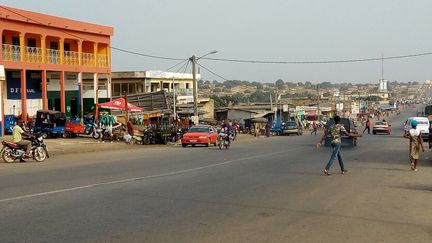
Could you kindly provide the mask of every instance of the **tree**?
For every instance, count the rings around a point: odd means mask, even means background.
[[[302,82],[298,82],[297,85],[297,86],[304,87],[304,84]]]

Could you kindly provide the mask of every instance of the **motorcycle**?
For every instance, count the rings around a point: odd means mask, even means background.
[[[148,129],[144,131],[143,142],[145,144],[156,144],[156,138],[154,133],[153,130],[149,129]]]
[[[26,148],[18,145],[12,142],[2,141],[3,147],[1,151],[1,156],[4,162],[8,163],[12,163],[16,160],[22,160],[26,158],[25,154],[26,152]],[[43,138],[44,134],[36,134],[28,139],[31,141],[32,148],[31,146],[31,158],[38,162],[43,162],[47,158],[49,158],[49,155],[46,144],[44,143]]]
[[[217,143],[220,150],[221,150],[223,146],[224,147],[227,149],[229,148],[231,142],[230,137],[229,135],[224,133],[220,133],[217,140]]]

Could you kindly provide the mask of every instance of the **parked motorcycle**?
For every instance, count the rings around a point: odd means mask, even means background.
[[[144,131],[143,143],[146,144],[156,144],[156,138],[153,130],[149,129],[148,129]]]
[[[2,141],[3,147],[1,151],[1,156],[4,162],[11,163],[17,160],[21,160],[25,159],[26,147],[20,146],[12,142]],[[47,158],[49,158],[49,154],[46,145],[43,140],[43,134],[35,134],[28,139],[32,142],[31,154],[31,158],[38,162],[43,162]]]

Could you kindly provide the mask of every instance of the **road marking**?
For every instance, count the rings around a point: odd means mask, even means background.
[[[272,153],[262,154],[230,160],[214,164],[187,169],[170,172],[159,174],[140,177],[131,178],[119,180],[98,183],[81,186],[74,187],[61,189],[50,191],[31,194],[24,195],[15,197],[0,199],[0,203],[13,201],[31,198],[50,195],[61,193],[91,188],[107,185],[110,185],[124,183],[142,180],[177,175],[186,173],[210,168],[224,165],[255,158],[271,156],[284,153],[289,152],[296,150],[303,149],[304,148],[297,148],[293,149],[288,149]]]

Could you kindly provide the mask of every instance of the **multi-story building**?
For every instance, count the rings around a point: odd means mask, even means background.
[[[19,115],[23,114],[24,119],[35,114],[38,109],[44,109],[57,110],[63,112],[68,116],[80,116],[84,111],[85,107],[91,108],[98,100],[103,101],[111,97],[110,82],[111,65],[110,42],[114,28],[105,26],[37,13],[0,5],[0,30],[1,34],[0,65],[4,65],[7,80],[1,84],[2,116],[10,114]]]
[[[172,92],[175,90],[177,94],[177,99],[180,101],[188,101],[193,102],[193,76],[189,73],[181,73],[147,70],[149,71],[139,71],[117,72],[112,72],[112,94],[114,97],[123,95],[125,91],[129,94],[154,92],[164,90],[168,92]],[[201,76],[197,73],[196,78],[199,80]]]

